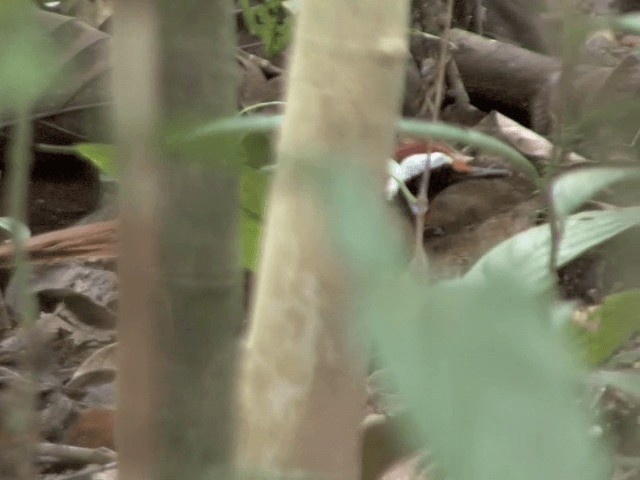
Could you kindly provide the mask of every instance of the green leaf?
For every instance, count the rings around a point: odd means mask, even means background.
[[[55,82],[59,73],[56,60],[58,56],[46,31],[38,23],[35,18],[36,9],[27,2],[20,0],[3,0],[0,4],[0,57],[1,61],[0,76],[0,119],[8,118],[23,106],[31,104]]]
[[[262,0],[261,4],[251,6],[248,0],[241,0],[240,2],[244,18],[248,28],[251,33],[260,37],[264,44],[266,52],[270,56],[275,56],[282,52],[290,43],[292,32],[292,19],[284,5],[282,0]]]
[[[242,208],[253,215],[256,220],[261,221],[263,213],[270,181],[270,174],[247,167],[244,167],[241,179],[241,191],[240,195]]]
[[[31,237],[31,232],[28,226],[10,217],[0,217],[0,229],[6,230],[6,231],[11,233],[15,227],[18,237],[23,241],[25,241]]]
[[[604,387],[612,387],[620,390],[640,398],[640,375],[636,372],[610,371],[604,371],[600,370],[589,375],[589,379],[592,384],[598,385]]]
[[[260,242],[262,217],[269,184],[269,174],[246,166],[242,168],[240,195],[240,201],[242,209],[241,216],[241,229],[244,267],[253,271],[256,269]],[[72,146],[74,152],[90,161],[102,171],[117,179],[115,164],[116,151],[115,146],[106,144],[97,144],[85,143]],[[252,142],[250,149],[254,156],[259,154],[256,149],[256,145]],[[261,137],[252,138],[250,138],[257,142]],[[262,164],[265,160],[261,159],[258,163]]]
[[[262,228],[261,222],[257,220],[249,214],[243,210],[241,214],[241,235],[242,241],[243,263],[244,268],[252,271],[256,271],[258,263],[259,251]]]
[[[577,399],[583,373],[565,345],[562,331],[553,327],[550,319],[568,311],[553,309],[553,298],[530,289],[526,272],[507,264],[501,269],[488,269],[480,282],[464,279],[434,285],[417,279],[407,273],[396,232],[389,225],[374,182],[361,172],[344,167],[348,162],[331,162],[343,165],[343,170],[318,168],[312,185],[325,201],[326,215],[337,252],[358,280],[355,303],[359,308],[356,325],[366,327],[408,408],[421,439],[450,480],[538,480],[542,478],[593,480],[605,478],[606,468],[603,451],[588,434],[590,418]]]
[[[175,149],[181,148],[186,145],[199,143],[206,144],[211,141],[218,141],[227,136],[236,134],[238,135],[260,133],[269,133],[279,128],[282,125],[283,115],[275,115],[273,116],[254,116],[244,117],[234,116],[207,122],[189,129],[176,131],[167,136],[166,142],[169,147]]]
[[[117,178],[116,157],[116,146],[109,144],[87,143],[74,144],[73,147],[78,155],[88,160],[96,166],[101,171],[114,178]]]
[[[262,132],[246,134],[241,141],[241,151],[240,153],[244,164],[255,169],[259,169],[272,163],[273,158],[271,140],[270,135]]]
[[[631,290],[608,296],[602,304],[594,309],[588,316],[583,326],[572,322],[569,329],[572,337],[576,339],[579,347],[583,353],[586,361],[591,365],[600,365],[606,361],[636,333],[640,331],[640,290]]]
[[[243,259],[244,267],[250,270],[255,271],[257,267],[262,226],[262,219],[268,191],[270,184],[270,175],[265,173],[245,166],[241,179],[240,200],[242,209],[241,218],[241,229],[243,252]]]
[[[531,291],[541,292],[552,286],[554,281],[549,270],[549,260],[551,240],[549,225],[541,225],[521,233],[503,242],[482,257],[464,277],[479,281],[498,272],[513,270],[519,272]],[[568,217],[558,253],[557,267],[561,267],[593,247],[640,223],[640,206],[617,211],[592,211],[575,214]]]
[[[640,34],[640,13],[632,13],[617,17],[612,20],[613,27],[617,29],[622,31],[631,33]]]
[[[372,329],[373,338],[411,412],[423,440],[449,479],[456,480],[536,480],[541,478],[584,479],[603,479],[606,469],[603,452],[588,435],[589,417],[576,400],[579,383],[584,373],[577,367],[558,330],[551,327],[552,298],[545,295],[542,301],[530,292],[524,276],[516,271],[494,272],[482,282],[455,281],[433,286],[398,283],[383,294],[375,296],[366,313]]]
[[[554,206],[558,216],[563,217],[573,212],[600,191],[614,183],[624,180],[640,178],[640,169],[633,167],[585,167],[561,174],[552,182],[552,191]]]

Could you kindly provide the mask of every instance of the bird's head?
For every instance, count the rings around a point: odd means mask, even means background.
[[[386,187],[387,198],[391,200],[398,196],[403,183],[412,194],[416,196],[421,178],[427,168],[431,169],[428,188],[428,198],[431,199],[450,185],[472,178],[491,178],[502,177],[511,175],[511,171],[507,169],[474,166],[469,163],[473,158],[445,144],[439,143],[413,142],[406,142],[399,145],[395,152],[394,157],[388,161],[389,178]]]

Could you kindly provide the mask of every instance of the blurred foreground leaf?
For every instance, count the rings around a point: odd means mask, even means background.
[[[10,233],[12,233],[15,228],[16,231],[15,236],[19,237],[23,242],[31,237],[31,232],[28,226],[21,222],[14,219],[10,217],[0,217],[0,228]]]
[[[614,28],[624,31],[624,32],[640,34],[640,13],[632,13],[616,17],[612,20],[612,24]]]
[[[640,179],[640,169],[632,167],[612,167],[586,167],[563,173],[554,179],[552,187],[554,204],[557,215],[563,217],[573,212],[600,191],[621,180]]]
[[[570,480],[602,480],[608,471],[603,449],[589,435],[590,418],[577,401],[580,382],[585,374],[576,365],[559,329],[553,328],[550,318],[560,311],[553,308],[553,297],[530,288],[527,270],[503,261],[491,263],[480,282],[468,278],[434,285],[415,278],[406,272],[395,234],[385,220],[385,206],[377,199],[375,185],[354,170],[323,171],[316,187],[325,200],[338,255],[343,255],[346,263],[363,280],[358,301],[361,316],[358,324],[367,329],[409,408],[422,439],[451,480],[538,480],[542,478]]]
[[[549,319],[553,299],[548,297],[541,301],[529,292],[522,278],[510,272],[496,272],[480,283],[460,281],[433,286],[424,285],[379,296],[370,306],[368,318],[373,321],[372,333],[383,359],[394,374],[396,384],[405,398],[426,444],[451,479],[480,479],[493,480],[554,478],[571,479],[602,479],[606,468],[604,454],[588,435],[589,417],[576,401],[576,393],[583,374],[576,366],[558,331],[552,328]]]
[[[3,0],[0,5],[0,119],[11,115],[23,106],[32,104],[55,80],[56,66],[54,50],[47,35],[40,27],[35,18],[35,7],[28,2],[21,0]]]
[[[612,387],[630,394],[636,397],[640,398],[640,374],[636,371],[629,372],[617,371],[607,371],[601,370],[592,373],[589,377],[591,383],[603,387]]]

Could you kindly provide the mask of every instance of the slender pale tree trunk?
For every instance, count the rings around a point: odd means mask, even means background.
[[[242,317],[242,273],[241,266],[238,193],[239,182],[235,175],[221,166],[220,152],[205,150],[165,155],[161,181],[162,192],[160,258],[160,282],[167,301],[163,310],[158,308],[165,380],[161,418],[163,460],[157,477],[169,480],[213,478],[230,465],[233,440],[233,399],[237,343]],[[159,5],[162,46],[162,112],[165,123],[200,121],[234,114],[237,108],[237,79],[232,4],[227,0],[161,0]]]
[[[113,44],[115,119],[118,141],[121,178],[121,212],[119,238],[120,315],[118,325],[118,356],[119,370],[117,378],[116,443],[119,454],[118,475],[120,480],[151,480],[157,459],[155,421],[158,409],[158,396],[161,371],[158,347],[158,329],[154,310],[155,280],[157,274],[158,206],[158,178],[157,165],[160,151],[157,147],[158,107],[158,85],[157,18],[154,0],[141,0],[134,2],[119,2],[115,11],[115,32]]]
[[[118,53],[124,57],[117,81],[119,88],[121,141],[130,160],[123,182],[121,263],[123,299],[120,324],[119,411],[118,447],[123,459],[121,480],[217,478],[230,467],[233,441],[233,402],[237,341],[242,318],[238,191],[238,178],[222,168],[218,151],[161,152],[159,139],[153,135],[156,119],[172,128],[235,113],[237,83],[231,3],[225,0],[146,1],[120,2],[120,13],[116,20],[116,32],[130,35],[119,39]],[[149,41],[157,31],[157,44]],[[136,20],[140,25],[140,32],[135,32]]]
[[[331,248],[321,205],[293,175],[300,162],[314,162],[321,153],[325,162],[343,161],[345,157],[356,160],[368,174],[380,177],[381,193],[385,164],[394,142],[394,122],[400,107],[406,53],[408,1],[354,0],[305,0],[298,18],[290,72],[285,119],[279,146],[279,164],[271,195],[252,320],[243,363],[240,392],[241,407],[240,440],[237,448],[238,462],[243,468],[292,471],[298,469],[342,480],[359,478],[360,446],[359,429],[364,407],[364,361],[352,337],[349,322],[351,288],[343,265]]]

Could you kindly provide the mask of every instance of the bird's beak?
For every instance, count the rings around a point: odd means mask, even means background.
[[[479,167],[473,166],[469,166],[469,170],[465,174],[466,177],[481,178],[493,178],[506,177],[512,174],[511,170],[503,168]]]

